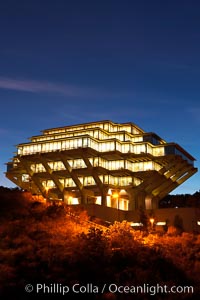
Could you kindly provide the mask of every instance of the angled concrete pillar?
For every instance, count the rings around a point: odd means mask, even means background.
[[[106,205],[106,200],[107,190],[108,189],[104,188],[103,184],[98,175],[93,166],[89,160],[88,157],[82,156],[82,158],[84,161],[87,167],[90,172],[90,175],[93,177],[96,184],[100,192],[102,200],[102,205]]]
[[[169,170],[175,166],[177,162],[177,159],[173,158],[175,159],[172,159],[164,166],[157,172],[161,174],[162,174],[162,175]]]
[[[166,196],[177,187],[178,187],[178,183],[176,182],[170,182],[172,183],[167,186],[168,187],[163,188],[159,195],[159,199],[161,199],[165,197]]]
[[[188,174],[188,170],[189,171],[193,169],[193,167],[186,165],[188,166],[186,166],[183,168],[179,169],[176,173],[172,178],[173,181],[177,181],[178,183],[179,178],[181,178],[184,174]]]
[[[158,187],[165,182],[166,182],[166,180],[165,176],[162,175],[158,173],[154,175],[154,177],[153,175],[149,184],[145,189],[146,192],[150,194],[151,194],[153,190],[157,187]]]
[[[187,162],[183,161],[179,163],[167,172],[168,173],[164,176],[167,178],[169,178],[176,174],[178,174],[176,173],[186,167],[188,167],[188,166]]]
[[[43,165],[50,178],[51,178],[56,186],[63,195],[63,193],[64,187],[59,180],[59,177],[55,174],[53,169],[51,169],[46,159],[41,155],[40,154],[39,159],[40,163]]]
[[[179,179],[177,181],[179,185],[181,184],[189,178],[194,174],[196,173],[196,169],[195,171],[194,168],[190,168],[184,176],[183,176]]]
[[[175,182],[172,182],[174,181],[168,179],[167,181],[166,181],[157,188],[152,191],[152,193],[154,196],[158,196],[159,194],[159,197],[161,193],[171,186],[175,186],[179,185]]]
[[[63,153],[59,153],[59,156],[64,165],[66,169],[66,170],[73,180],[77,187],[81,195],[81,200],[82,204],[87,203],[87,198],[88,194],[86,189],[84,189],[84,187],[80,180],[79,179],[75,171],[73,170],[64,154]]]
[[[31,162],[28,162],[28,160],[22,157],[20,157],[18,158],[23,166],[26,170],[26,171],[29,175],[43,196],[44,197],[46,197],[46,192],[45,188],[42,184],[38,176],[36,176],[30,167]]]

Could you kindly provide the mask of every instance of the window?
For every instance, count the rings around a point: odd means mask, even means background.
[[[28,174],[22,174],[22,182],[29,182],[30,180],[30,178]]]

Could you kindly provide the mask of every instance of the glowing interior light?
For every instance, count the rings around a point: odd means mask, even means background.
[[[122,195],[127,195],[127,192],[123,189],[121,189],[119,194]]]
[[[72,198],[72,202],[71,203],[72,205],[76,205],[79,204],[78,198]]]
[[[197,221],[197,225],[200,225],[200,221]]]
[[[132,222],[129,224],[133,227],[136,227],[143,226],[143,224],[138,222]]]
[[[107,194],[110,195],[112,195],[112,191],[113,190],[109,189]]]
[[[150,218],[150,220],[149,220],[152,226],[153,226],[154,222],[154,218]]]
[[[73,201],[73,198],[70,196],[68,199],[68,204],[71,205]]]
[[[166,222],[164,222],[160,221],[162,222],[157,222],[156,225],[158,226],[162,226],[166,225]]]
[[[119,197],[119,194],[117,193],[115,193],[111,196],[116,199]]]
[[[97,196],[96,199],[95,204],[101,205],[101,196]]]
[[[106,196],[106,200],[108,208],[109,207],[111,207],[111,197],[110,196]]]

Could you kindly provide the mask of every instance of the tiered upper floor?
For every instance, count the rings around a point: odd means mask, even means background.
[[[169,154],[178,155],[193,165],[194,158],[177,144],[173,143],[167,143],[157,135],[154,133],[147,133],[133,123],[126,123],[120,124],[109,121],[103,121],[99,122],[95,122],[77,125],[56,128],[44,130],[42,131],[42,135],[30,137],[30,143],[25,143],[17,145],[17,155],[30,155],[38,153],[42,153],[58,151],[63,151],[71,149],[84,148],[91,148],[100,153],[104,152],[117,151],[121,153],[144,154],[149,154],[153,156],[163,156]]]

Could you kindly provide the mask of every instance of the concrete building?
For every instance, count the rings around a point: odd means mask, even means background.
[[[107,120],[102,121],[62,127],[43,130],[41,135],[31,137],[27,143],[17,144],[17,151],[11,162],[8,162],[6,176],[19,187],[30,191],[34,194],[40,194],[47,198],[59,199],[70,205],[75,204],[94,204],[128,212],[135,211],[141,207],[148,210],[157,209],[159,200],[165,196],[198,171],[194,166],[194,158],[178,144],[167,142],[154,133],[146,132],[132,123],[117,124]]]

